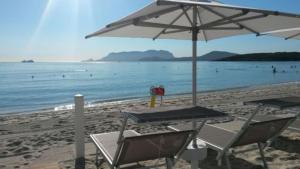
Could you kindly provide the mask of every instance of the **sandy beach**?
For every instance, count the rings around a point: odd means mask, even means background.
[[[74,137],[73,110],[64,110],[60,111],[53,111],[39,112],[28,114],[22,114],[4,115],[0,116],[0,169],[33,168],[45,168],[49,169],[62,168],[75,168],[74,157]],[[243,101],[248,101],[257,99],[270,98],[289,96],[300,96],[300,83],[296,82],[288,83],[274,85],[217,91],[198,94],[198,105],[225,112],[233,116],[222,120],[227,121],[232,120],[234,116],[246,115],[252,112],[256,107],[242,104]],[[86,157],[86,164],[85,168],[97,168],[94,164],[95,154],[95,149],[88,135],[92,133],[98,133],[114,131],[118,131],[121,124],[121,119],[120,110],[127,108],[148,106],[148,101],[134,101],[101,103],[94,107],[85,109]],[[289,131],[285,131],[270,147],[266,149],[265,154],[270,168],[279,169],[300,169],[300,133]],[[230,157],[233,168],[260,168],[261,162],[258,150],[236,155]],[[167,130],[166,125],[137,125],[130,122],[127,128],[135,130],[141,133],[149,133],[158,131]],[[177,95],[179,96],[164,99],[164,105],[191,105],[191,95]],[[226,168],[225,165],[221,167],[217,167],[215,159],[216,153],[210,150],[208,153],[208,158],[202,162],[201,167],[206,169],[221,168]],[[282,115],[291,114],[298,108],[291,110],[280,110],[273,108],[266,108],[259,114],[278,114]],[[181,160],[176,164],[175,168],[189,168],[190,166],[188,162]],[[251,145],[238,148],[240,150],[248,148],[254,145]],[[99,168],[109,168],[105,163]],[[216,123],[216,121],[209,121],[209,123]]]

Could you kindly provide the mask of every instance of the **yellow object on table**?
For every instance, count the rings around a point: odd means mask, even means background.
[[[156,101],[156,95],[152,95],[151,97],[150,106],[151,108],[155,107]]]

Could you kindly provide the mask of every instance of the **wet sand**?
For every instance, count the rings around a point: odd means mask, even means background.
[[[74,127],[72,114],[74,110],[65,110],[61,111],[49,111],[37,113],[6,115],[0,116],[0,169],[21,168],[75,168],[74,155]],[[286,96],[300,96],[300,83],[295,82],[282,84],[221,91],[217,91],[206,93],[200,93],[198,96],[198,105],[225,112],[233,116],[222,120],[227,121],[232,120],[234,116],[239,116],[251,113],[257,107],[242,104],[243,101],[248,101],[257,99],[283,97]],[[95,154],[95,149],[88,135],[92,133],[98,133],[114,131],[118,131],[121,125],[121,119],[120,110],[127,108],[148,106],[148,102],[142,100],[136,101],[100,103],[95,107],[85,109],[86,155],[86,163],[85,168],[97,168],[94,164]],[[279,169],[300,169],[300,133],[289,131],[285,131],[276,141],[272,146],[266,149],[265,154],[270,168]],[[261,162],[258,150],[236,155],[230,157],[233,168],[260,168]],[[168,124],[158,125],[137,125],[130,121],[128,128],[135,130],[141,133],[150,133],[165,130]],[[191,105],[191,95],[177,95],[179,96],[164,99],[164,105]],[[225,168],[227,166],[217,167],[215,159],[216,152],[209,150],[208,157],[201,165],[202,168],[210,169],[217,168]],[[296,110],[300,110],[296,108],[292,110],[280,110],[273,108],[266,108],[258,114],[292,114]],[[190,168],[189,163],[185,161],[181,160],[176,164],[175,168]],[[256,145],[250,145],[237,148],[239,151]],[[109,168],[105,162],[100,168]],[[218,121],[209,121],[209,123],[215,123]],[[152,161],[147,163],[154,163]]]

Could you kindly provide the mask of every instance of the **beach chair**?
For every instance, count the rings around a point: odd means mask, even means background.
[[[90,135],[97,149],[96,154],[96,165],[99,166],[99,154],[103,154],[102,155],[112,169],[117,168],[122,168],[122,166],[130,164],[135,164],[142,161],[152,160],[164,158],[166,159],[166,163],[157,165],[154,166],[159,166],[166,165],[168,169],[172,168],[175,162],[174,158],[180,155],[191,141],[194,135],[194,130],[189,130],[177,132],[170,132],[150,134],[142,135],[133,130],[124,130],[122,137],[119,137],[121,132],[115,132],[96,134],[92,134]]]
[[[228,156],[232,153],[241,153],[246,151],[235,152],[231,151],[231,148],[247,145],[255,143],[258,145],[258,148],[265,168],[269,168],[267,164],[264,157],[264,153],[263,149],[268,145],[268,141],[271,141],[278,136],[281,132],[287,128],[289,124],[296,120],[297,116],[270,120],[266,121],[255,122],[251,121],[255,114],[254,114],[246,121],[234,121],[225,123],[215,124],[216,125],[205,124],[199,133],[198,138],[202,140],[206,143],[208,147],[218,152],[217,160],[220,167],[223,158],[225,159],[226,163],[228,169],[231,169],[231,165]],[[180,124],[179,126],[169,126],[170,129],[177,131],[184,130],[188,127]]]
[[[287,97],[281,97],[277,98],[263,99],[251,101],[243,102],[244,105],[257,105],[260,107],[271,107],[276,108],[280,110],[288,109],[291,108],[300,107],[300,97],[296,96],[289,96]],[[266,121],[282,118],[280,115],[255,115],[252,120],[253,121],[255,122]],[[296,119],[295,121],[288,126],[287,130],[290,130],[296,132],[300,132],[300,119]],[[237,117],[242,120],[246,120],[250,118],[246,114],[246,116]],[[299,117],[300,116],[300,112],[298,110],[297,114],[295,111],[293,114],[295,113],[295,116]]]
[[[282,118],[282,117],[271,115],[256,115],[252,120],[252,121],[257,122],[266,121]],[[295,121],[288,126],[287,130],[289,130],[295,132],[300,132],[300,119],[296,119]],[[237,117],[242,120],[246,120],[250,117],[244,116],[240,117]]]

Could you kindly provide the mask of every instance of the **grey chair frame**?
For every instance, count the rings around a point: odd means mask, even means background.
[[[255,116],[252,120],[253,122],[257,122],[269,120],[278,119],[283,118],[279,116],[269,115],[258,115],[260,116]],[[291,124],[287,129],[287,130],[295,132],[300,132],[300,126],[299,128],[300,120],[298,116],[298,119],[295,120],[294,123]],[[236,118],[243,120],[244,121],[248,120],[248,118],[243,116],[239,117]],[[295,124],[296,122],[297,124],[297,125]]]
[[[234,136],[225,147],[221,148],[198,137],[200,139],[207,143],[207,146],[212,149],[216,150],[218,153],[216,160],[218,161],[218,165],[221,166],[222,164],[222,159],[224,159],[226,163],[227,169],[231,169],[231,165],[229,159],[229,155],[235,153],[242,153],[250,150],[235,152],[231,151],[231,148],[235,147],[235,142],[236,144],[246,132],[250,125],[254,125],[264,123],[274,122],[279,120],[288,119],[289,121],[282,127],[280,131],[277,131],[275,135],[268,139],[268,142],[253,142],[248,144],[257,143],[260,154],[262,158],[264,168],[268,169],[268,167],[264,154],[264,148],[270,145],[273,140],[278,136],[292,123],[296,120],[298,115],[289,118],[285,118],[273,120],[262,122],[253,122],[252,120],[257,113],[262,107],[263,109],[263,105],[258,105],[257,108],[243,125],[239,131]],[[168,127],[172,130],[178,131],[180,130],[175,127],[170,126]],[[226,130],[221,128],[220,128],[220,130]]]
[[[123,143],[126,138],[124,135],[125,130],[126,128],[127,122],[129,118],[127,114],[124,114],[124,118],[122,126],[119,132],[119,135],[117,141],[117,148],[115,154],[115,155],[112,161],[108,158],[104,151],[98,146],[97,146],[96,142],[93,137],[93,135],[90,135],[95,144],[96,148],[96,166],[99,167],[99,156],[101,153],[104,158],[104,160],[108,161],[109,164],[111,169],[116,169],[121,167],[119,166],[117,166],[117,164],[119,156],[122,152],[122,147]],[[169,169],[173,168],[173,167],[180,158],[181,154],[182,155],[186,148],[198,134],[201,129],[204,125],[206,121],[205,119],[199,126],[192,130],[188,130],[187,133],[188,131],[191,133],[185,142],[177,153],[176,156],[168,158],[166,158],[166,163],[162,165],[166,165],[167,169]],[[159,166],[163,166],[161,165],[155,165],[156,167]],[[136,133],[137,137],[139,134],[140,133]],[[147,166],[150,167],[155,167],[153,166]]]

